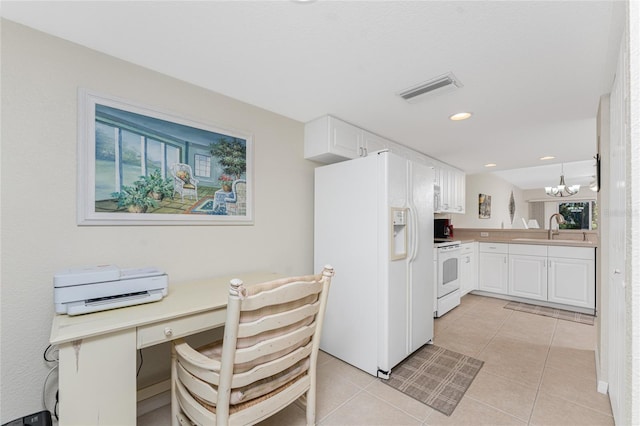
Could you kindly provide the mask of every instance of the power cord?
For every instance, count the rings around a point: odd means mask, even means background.
[[[139,349],[140,363],[138,367],[137,374],[136,372],[136,377],[138,377],[142,367],[144,361],[142,353],[142,349]]]
[[[50,412],[52,411],[48,409],[48,408],[46,404],[46,394],[45,396],[46,390],[46,385],[48,380],[52,373],[58,369],[58,365],[55,365],[54,367],[50,369],[45,379],[42,395],[42,402],[44,409]],[[58,391],[56,391],[56,402],[54,408],[53,413],[56,419],[57,421],[58,419],[57,411],[58,401]]]
[[[45,410],[52,412],[48,408],[46,404],[46,394],[47,384],[49,379],[53,372],[57,370],[59,365],[58,350],[56,346],[49,344],[45,350],[43,354],[43,359],[48,363],[55,363],[55,365],[50,369],[45,378],[42,391],[42,403]],[[53,414],[57,422],[59,420],[58,415],[58,410],[59,392],[60,391],[56,390],[56,400],[53,411]]]
[[[52,346],[54,345],[49,344],[47,348],[45,350],[43,354],[43,357],[46,362],[58,362],[58,350],[57,346]],[[56,357],[51,359],[49,357],[52,354]]]

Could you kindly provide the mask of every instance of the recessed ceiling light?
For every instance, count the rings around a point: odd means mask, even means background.
[[[489,164],[486,164],[483,166],[488,168],[491,167],[495,167],[498,165],[494,163],[487,163]]]
[[[472,115],[472,113],[468,112],[459,112],[461,113],[457,113],[450,116],[449,119],[453,121],[458,121],[465,120],[471,117]]]
[[[545,160],[550,160],[556,158],[553,156],[542,156],[544,157],[540,157],[539,159],[544,161]]]

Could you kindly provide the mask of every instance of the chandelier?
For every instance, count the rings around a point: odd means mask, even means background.
[[[557,197],[567,197],[572,196],[578,193],[581,185],[573,185],[567,186],[565,183],[563,167],[562,163],[561,170],[560,182],[557,186],[551,187],[545,187],[545,191],[548,196]]]

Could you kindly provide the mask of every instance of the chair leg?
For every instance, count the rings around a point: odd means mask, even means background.
[[[315,388],[313,385],[306,393],[306,416],[307,426],[314,426],[316,419],[316,395]]]
[[[177,355],[172,342],[171,345],[171,426],[179,426],[180,424],[178,419],[179,407],[176,393],[177,367]]]

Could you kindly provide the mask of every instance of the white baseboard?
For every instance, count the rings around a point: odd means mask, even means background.
[[[137,416],[141,416],[171,403],[170,380],[166,380],[161,382],[139,390],[137,393]]]
[[[595,355],[596,368],[597,386],[597,391],[602,394],[608,394],[608,382],[601,379],[602,374],[601,371],[601,366],[600,362],[601,362],[599,351],[596,346]]]
[[[608,383],[604,381],[599,380],[597,386],[597,391],[602,394],[607,394],[608,392]]]
[[[164,392],[143,400],[137,403],[137,416],[141,416],[171,403],[171,395],[170,391]]]

